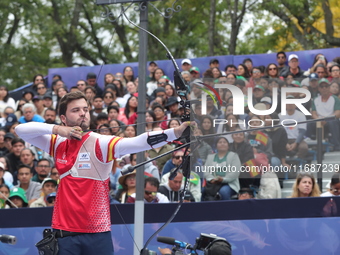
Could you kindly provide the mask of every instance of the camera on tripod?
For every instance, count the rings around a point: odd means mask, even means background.
[[[231,255],[231,246],[227,240],[214,234],[209,234],[201,233],[197,239],[196,237],[196,242],[194,246],[188,243],[182,242],[170,237],[163,237],[159,236],[157,239],[158,242],[166,243],[167,244],[174,245],[172,249],[172,255],[181,255],[188,254],[182,251],[185,250],[190,250],[190,254],[197,254],[197,250],[205,251],[204,252],[205,255]]]

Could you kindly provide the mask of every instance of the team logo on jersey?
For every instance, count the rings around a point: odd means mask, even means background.
[[[78,156],[78,160],[81,161],[90,161],[90,153],[88,152],[82,152],[84,153],[79,153]]]
[[[78,169],[81,170],[87,169],[91,169],[91,163],[79,163],[78,165]]]

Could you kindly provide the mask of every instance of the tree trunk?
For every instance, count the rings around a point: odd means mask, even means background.
[[[216,14],[216,0],[211,0],[210,3],[209,22],[208,36],[209,40],[209,56],[213,56],[214,54],[214,50],[215,30],[216,24],[215,26]]]

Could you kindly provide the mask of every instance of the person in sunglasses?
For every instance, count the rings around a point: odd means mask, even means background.
[[[153,177],[148,177],[145,179],[144,186],[144,202],[147,203],[169,203],[169,199],[164,195],[162,193],[158,192],[160,184],[157,178]],[[136,193],[134,193],[128,198],[127,203],[134,203],[135,201]]]

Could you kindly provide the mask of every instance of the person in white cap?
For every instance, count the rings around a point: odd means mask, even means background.
[[[285,68],[281,71],[280,76],[282,76],[285,78],[289,75],[287,74],[292,74],[294,78],[306,78],[306,76],[304,74],[305,71],[300,68],[299,65],[299,57],[295,54],[291,54],[288,58],[288,64],[289,68]]]
[[[190,59],[183,59],[181,63],[182,72],[183,71],[189,71],[192,66],[192,63]]]

